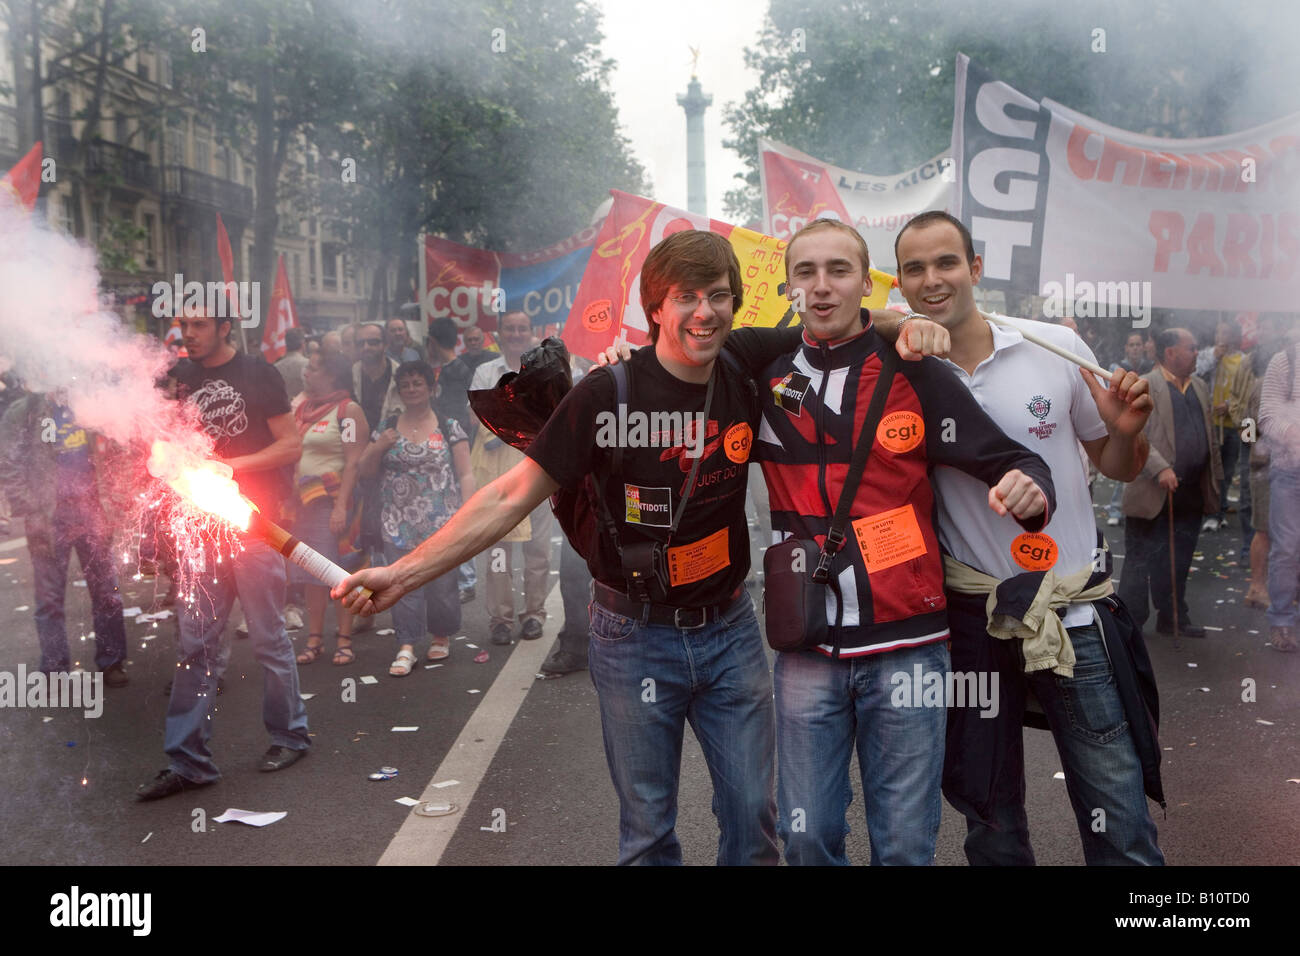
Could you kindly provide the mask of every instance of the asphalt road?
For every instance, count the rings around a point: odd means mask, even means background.
[[[481,601],[470,605],[446,665],[394,680],[386,674],[395,650],[392,636],[370,633],[359,638],[357,663],[337,668],[326,658],[300,669],[314,743],[309,756],[282,773],[258,774],[255,764],[269,742],[260,720],[261,679],[247,640],[236,640],[214,723],[213,750],[225,777],[212,787],[143,805],[133,791],[167,764],[161,748],[166,685],[173,667],[174,617],[157,622],[128,621],[130,686],[107,690],[103,715],[94,720],[68,709],[0,708],[0,767],[6,787],[0,803],[0,864],[359,865],[406,862],[472,865],[611,864],[617,851],[617,803],[605,765],[595,693],[585,673],[539,682],[533,675],[561,622],[557,588],[543,640],[491,648]],[[1167,813],[1152,805],[1163,849],[1170,864],[1295,864],[1300,856],[1300,657],[1268,650],[1265,614],[1242,606],[1247,571],[1236,562],[1236,528],[1202,535],[1188,591],[1195,621],[1218,629],[1177,649],[1148,624],[1148,641],[1162,696],[1161,738]],[[1026,731],[1028,810],[1039,864],[1080,864],[1084,861],[1053,742],[1045,732]],[[37,666],[31,567],[21,537],[0,540],[0,671]],[[711,784],[698,746],[688,729],[682,769],[678,830],[687,864],[712,864],[718,831],[710,811]],[[74,568],[68,593],[68,629],[75,659],[93,658],[88,596]],[[945,804],[937,854],[940,865],[963,866],[963,821]],[[859,787],[855,781],[848,852],[856,864],[870,858]],[[288,813],[265,828],[213,821],[227,808]],[[438,819],[416,818],[399,797],[455,803],[456,812]],[[155,583],[125,579],[125,605],[149,608]],[[372,783],[366,775],[387,764],[400,769],[396,779]],[[471,645],[492,650],[492,660],[477,665]],[[1110,529],[1113,552],[1123,554],[1122,528]],[[345,700],[348,678],[355,680],[355,700]],[[1097,499],[1109,498],[1109,483],[1100,481]],[[374,629],[391,626],[382,614]]]

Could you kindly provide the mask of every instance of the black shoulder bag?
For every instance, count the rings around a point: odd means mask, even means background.
[[[885,353],[881,369],[851,461],[844,485],[823,546],[819,548],[815,540],[791,538],[769,547],[764,554],[764,610],[766,640],[774,650],[789,652],[807,649],[829,642],[831,626],[827,619],[825,590],[829,586],[837,596],[838,617],[843,618],[843,604],[837,580],[831,573],[831,564],[846,540],[845,529],[857,487],[860,483],[899,360],[891,349]]]

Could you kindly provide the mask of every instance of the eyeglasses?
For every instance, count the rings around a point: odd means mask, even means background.
[[[727,290],[718,290],[708,295],[707,298],[712,308],[716,310],[732,309],[734,302],[735,296]],[[674,295],[667,297],[681,308],[693,311],[698,307],[702,299],[696,292],[688,292],[678,295]]]
[[[372,338],[358,340],[362,346],[381,346],[384,344],[382,339]]]

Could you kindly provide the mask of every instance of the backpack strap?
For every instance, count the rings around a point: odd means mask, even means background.
[[[602,491],[592,475],[592,484],[594,510],[602,531],[611,543],[615,554],[622,558],[621,538],[619,528],[607,506]],[[621,362],[605,368],[613,377],[616,387],[616,406],[624,415],[630,390],[630,371],[625,363]],[[616,442],[611,454],[611,475],[616,477],[622,474],[623,460],[623,447]]]

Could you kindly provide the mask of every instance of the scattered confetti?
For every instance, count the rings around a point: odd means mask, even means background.
[[[21,612],[26,611],[30,609],[28,605],[25,605],[14,608],[15,612]]]
[[[87,583],[83,580],[73,581],[73,586],[76,587],[87,588]]]
[[[1267,726],[1273,726],[1274,724],[1273,722],[1258,718],[1256,718],[1256,723]]]
[[[473,694],[479,694],[481,691],[477,689],[469,689],[466,693]]]
[[[1224,630],[1222,627],[1218,627],[1207,625],[1203,625],[1204,629],[1208,631],[1222,632]]]
[[[1053,779],[1059,779],[1063,780],[1065,777],[1063,771],[1059,771],[1053,774]]]
[[[362,684],[371,685],[378,683],[378,679],[370,675],[366,675],[359,678]]]
[[[287,815],[287,811],[278,811],[266,812],[250,811],[233,808],[228,808],[222,815],[213,818],[214,822],[239,822],[258,827],[266,826],[284,819]]]
[[[1203,692],[1210,692],[1210,688],[1206,687],[1202,687],[1198,689]]]
[[[459,781],[454,779],[433,784],[432,786],[439,789],[448,787],[459,784]]]
[[[141,842],[141,844],[145,843],[153,836],[153,831],[150,831],[146,836]]]
[[[307,701],[313,698],[316,695],[313,693],[300,693],[300,697],[303,701]]]
[[[468,643],[467,642],[466,647],[473,649],[478,649],[478,645],[472,643]]]
[[[424,669],[432,669],[444,666],[439,663],[435,664],[426,664]]]
[[[44,717],[43,718],[43,722],[49,722],[53,720],[54,718],[50,716],[46,716]]]
[[[418,805],[420,801],[409,797],[395,798],[395,802],[409,807]]]
[[[482,650],[474,658],[475,663],[484,663],[490,661],[490,655],[488,651]]]
[[[1197,668],[1198,664],[1194,662],[1188,662],[1187,665],[1190,668]]]
[[[418,726],[395,726],[391,728],[391,732],[413,732],[418,731]]]
[[[392,635],[396,631],[392,628],[386,628],[375,631],[376,635],[381,636]]]
[[[140,607],[131,607],[127,608],[124,608],[122,613],[124,617],[134,617],[140,615],[144,610]]]

